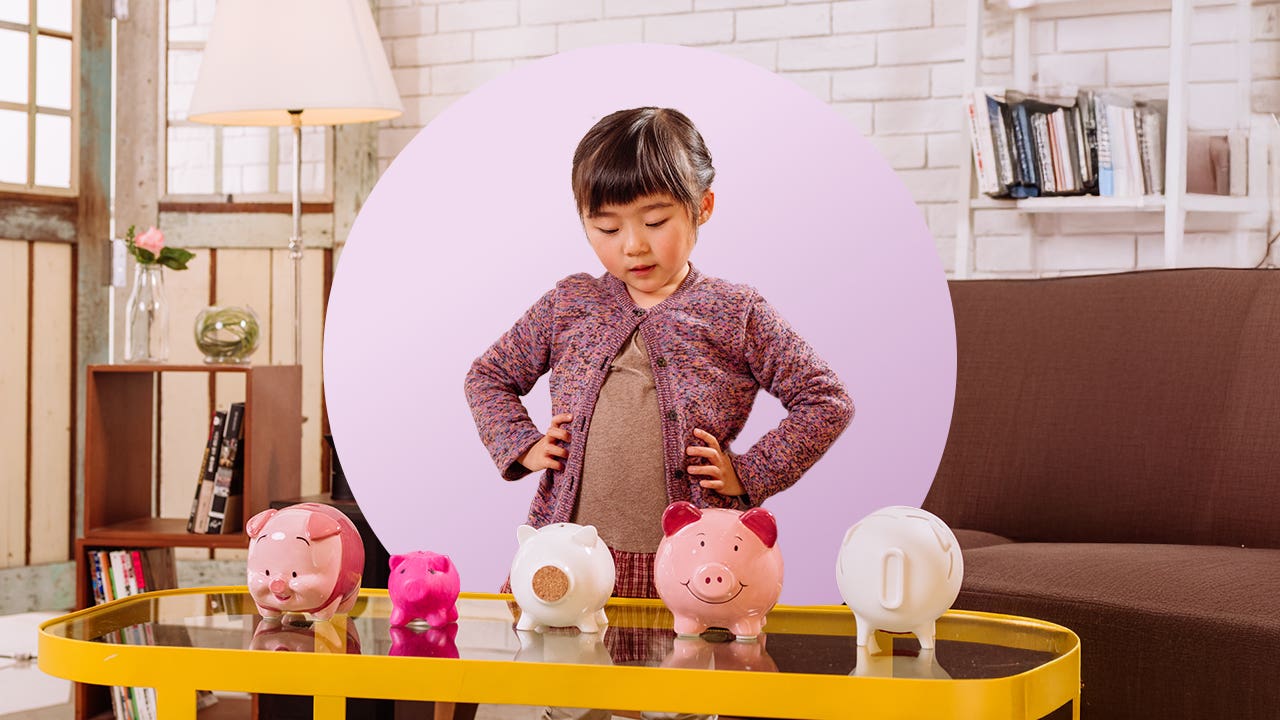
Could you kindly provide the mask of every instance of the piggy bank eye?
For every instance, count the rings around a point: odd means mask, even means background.
[[[736,553],[739,549],[739,547],[738,545],[734,545],[733,549]]]
[[[433,569],[432,569],[428,571],[431,575],[437,574],[437,571]]]
[[[705,541],[700,541],[700,546],[705,547]]]
[[[265,571],[265,575],[268,576],[270,576],[270,571],[269,569]]]
[[[292,577],[296,578],[297,576],[297,574],[295,570],[293,573],[292,571]]]
[[[407,571],[403,568],[399,570],[400,574],[403,574]]]

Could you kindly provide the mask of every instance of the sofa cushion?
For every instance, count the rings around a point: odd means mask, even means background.
[[[1082,703],[1086,720],[1151,718],[1274,717],[1280,707],[1280,680],[1276,650],[1280,645],[1280,550],[1156,544],[1016,543],[967,548],[962,544],[966,572],[956,608],[1031,616],[1060,624],[1074,630],[1082,641]],[[1205,707],[1206,698],[1217,698],[1218,706]]]
[[[964,529],[960,528],[953,531],[963,552],[987,546],[1012,543],[1016,542],[1006,537],[983,531]]]
[[[950,286],[956,321],[958,365],[956,399],[948,443],[924,507],[954,527],[982,530],[1022,541],[1208,544],[1280,548],[1280,483],[1276,479],[1280,461],[1280,272],[1231,269],[1189,269],[1039,280],[953,281]]]

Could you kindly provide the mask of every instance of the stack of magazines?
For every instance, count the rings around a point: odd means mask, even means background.
[[[1136,99],[1118,94],[1083,90],[1073,99],[1053,101],[1029,97],[1015,91],[980,88],[964,99],[979,190],[990,197],[1021,198],[1068,195],[1098,195],[1108,197],[1134,197],[1163,193],[1167,105],[1165,101]]]

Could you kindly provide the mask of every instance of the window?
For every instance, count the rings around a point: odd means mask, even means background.
[[[186,120],[189,103],[197,81],[204,46],[212,24],[216,0],[170,0],[168,4],[168,43],[166,57],[166,197],[226,201],[254,201],[287,200],[293,191],[291,128],[224,127],[192,123]],[[331,131],[328,127],[303,127],[302,190],[306,201],[331,199],[330,161]]]
[[[76,190],[76,154],[72,152],[78,127],[74,111],[78,61],[74,38],[75,20],[72,0],[4,0],[0,5],[0,97],[0,191],[17,191],[71,196]]]

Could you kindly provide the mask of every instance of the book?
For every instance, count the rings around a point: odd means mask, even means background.
[[[965,97],[965,109],[970,133],[971,147],[974,159],[974,171],[979,191],[989,195],[997,192],[998,184],[996,178],[996,174],[992,165],[993,159],[990,152],[986,149],[990,142],[984,142],[984,137],[990,137],[986,130],[987,125],[979,119],[979,105],[976,101],[976,92]],[[981,103],[981,107],[985,110],[985,103]]]
[[[217,465],[206,530],[207,534],[218,534],[226,532],[234,532],[238,525],[237,518],[228,516],[227,512],[233,494],[243,494],[243,458],[238,449],[243,438],[244,412],[245,406],[243,402],[231,403],[227,417],[220,448],[217,457]],[[240,479],[237,489],[236,477]]]
[[[1002,136],[1003,124],[999,116],[999,105],[987,90],[980,89],[975,92],[975,102],[983,105],[978,115],[984,122],[980,129],[983,134],[982,140],[985,150],[989,151],[994,170],[995,190],[991,195],[997,197],[1008,195],[1008,188],[1013,182],[1011,163],[1007,145],[1007,139]]]
[[[211,431],[207,446],[206,458],[202,470],[201,484],[197,495],[193,519],[189,519],[189,532],[206,533],[208,529],[208,513],[212,502],[219,455],[227,413],[219,410],[215,412],[211,421]]]
[[[1018,93],[1006,92],[1006,101],[1010,116],[1010,125],[1013,135],[1013,152],[1022,182],[1017,193],[1011,193],[1018,197],[1035,197],[1041,194],[1040,182],[1032,133],[1029,110],[1023,102],[1024,96]]]

